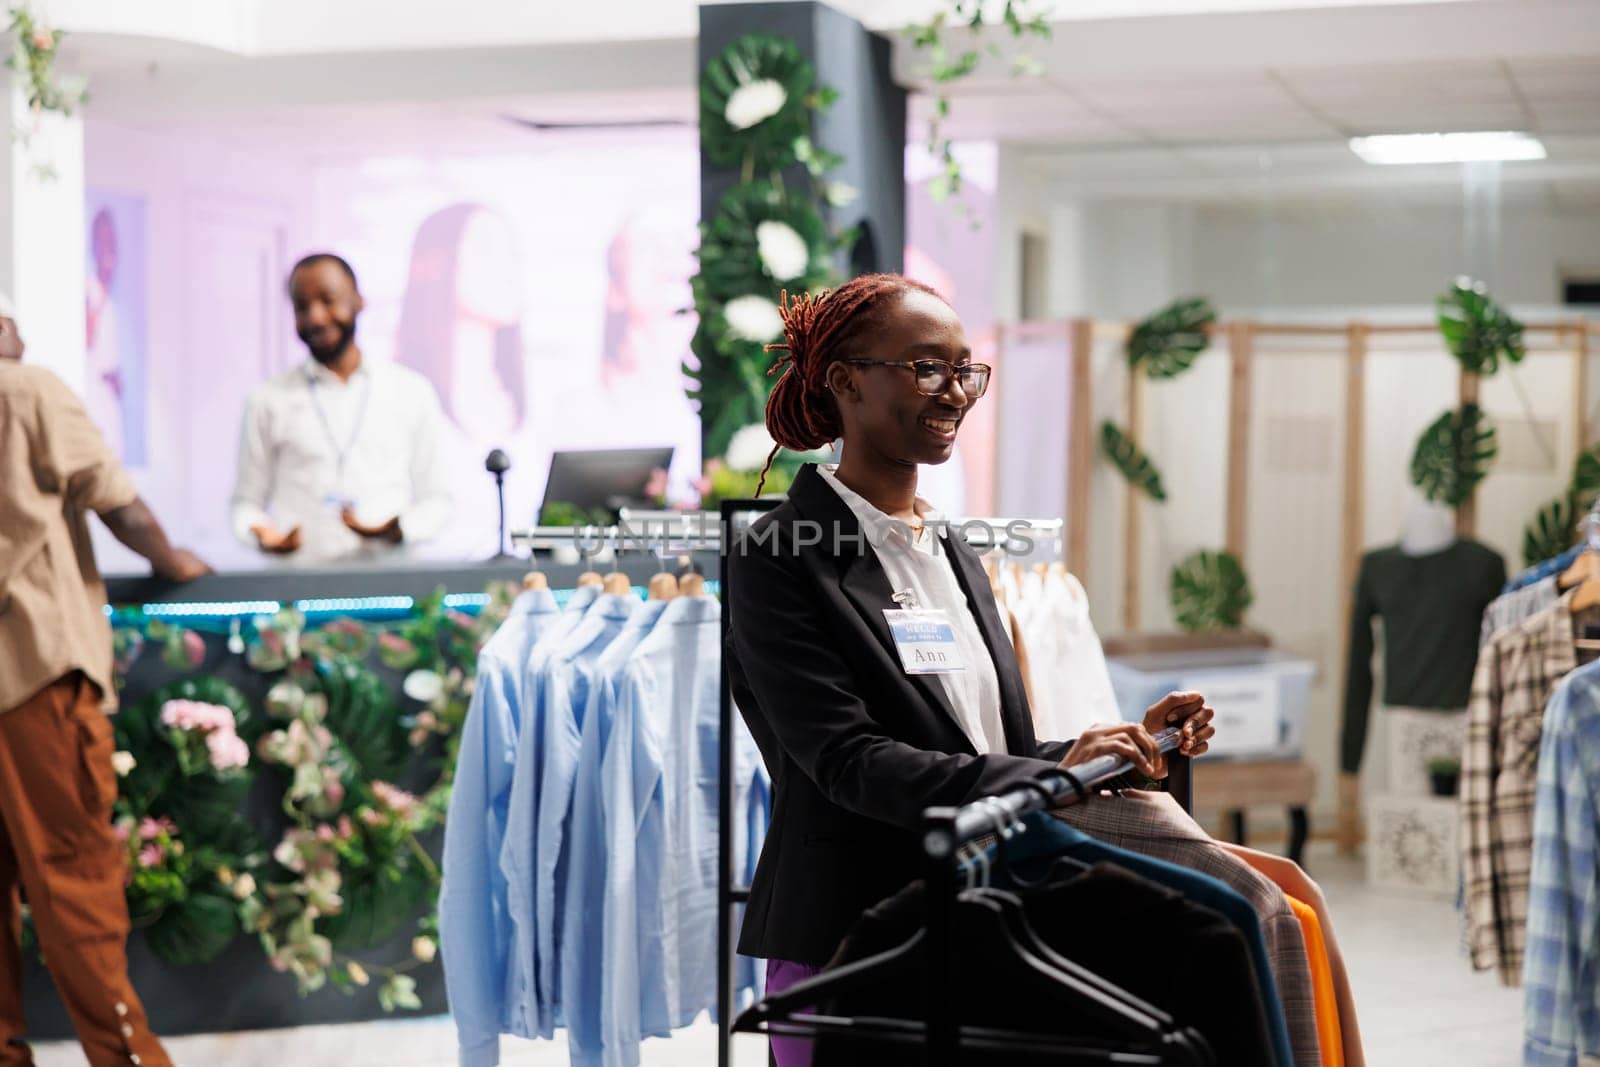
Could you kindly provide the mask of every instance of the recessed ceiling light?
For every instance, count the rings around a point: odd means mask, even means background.
[[[1365,162],[1378,165],[1428,164],[1493,161],[1521,161],[1545,159],[1547,154],[1543,143],[1530,134],[1511,131],[1491,131],[1368,136],[1351,138],[1348,145]]]

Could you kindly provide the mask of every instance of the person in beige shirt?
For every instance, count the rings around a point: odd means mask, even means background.
[[[123,891],[127,860],[109,822],[118,784],[112,764],[115,737],[107,713],[115,710],[112,643],[104,587],[93,556],[85,514],[94,510],[118,539],[150,561],[157,576],[184,582],[210,570],[190,552],[174,548],[72,391],[50,371],[21,363],[24,348],[10,305],[0,296],[0,1067],[30,1064],[22,1008],[21,897],[28,899],[41,950],[92,1067],[111,1064],[170,1065],[127,978],[125,944],[130,923]]]

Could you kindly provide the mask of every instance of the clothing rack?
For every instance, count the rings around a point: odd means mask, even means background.
[[[737,909],[749,900],[750,886],[737,883],[733,863],[734,816],[732,791],[735,712],[726,660],[726,651],[731,612],[725,609],[721,614],[724,657],[721,675],[719,736],[718,984],[717,1013],[718,1030],[717,1067],[731,1067],[731,1037],[734,1025],[737,923]],[[783,503],[778,498],[722,500],[713,537],[720,550],[719,577],[725,606],[728,602],[729,576],[727,547],[741,529],[740,520],[763,514]],[[1059,519],[990,518],[969,519],[966,532],[991,531],[1002,533],[1013,522],[1026,523],[1030,533],[1062,538],[1066,524]],[[1175,756],[1169,760],[1168,788],[1186,809],[1190,808],[1189,760]],[[1109,774],[1076,779],[1084,789],[1131,769],[1123,764]],[[973,544],[981,550],[996,546],[988,537]],[[992,824],[985,815],[983,827],[972,836],[993,830]],[[557,527],[554,532],[571,540],[572,530]],[[1066,779],[1058,779],[1065,795],[1072,793]],[[951,529],[962,533],[963,522],[952,520]],[[943,859],[947,864],[959,842]],[[1175,738],[1168,749],[1177,748]],[[1035,808],[1020,808],[1018,814]],[[929,814],[947,809],[929,809]]]
[[[1133,769],[1132,764],[1109,755],[1045,776],[1026,786],[957,807],[929,807],[923,813],[924,876],[929,902],[926,929],[926,1014],[922,1029],[904,1020],[843,1018],[805,1014],[800,1017],[741,1017],[733,1026],[737,1031],[808,1037],[830,1034],[850,1037],[922,1042],[927,1067],[955,1067],[962,1044],[997,1051],[1055,1052],[1065,1057],[1061,1062],[1076,1062],[1071,1049],[1050,1042],[1044,1035],[975,1028],[962,1032],[955,990],[954,913],[960,850],[988,834],[1007,833],[1024,814],[1070,806],[1083,801],[1100,788]],[[1155,735],[1157,746],[1168,755],[1168,789],[1187,812],[1192,803],[1189,759],[1176,752],[1182,740],[1181,730],[1174,726]],[[1114,1062],[1158,1064],[1172,1062],[1160,1054],[1120,1053]],[[1105,1050],[1081,1050],[1087,1059],[1106,1060]]]

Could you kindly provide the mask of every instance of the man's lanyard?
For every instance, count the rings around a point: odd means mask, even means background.
[[[308,370],[307,377],[312,401],[335,457],[338,483],[343,490],[346,464],[347,459],[359,438],[364,424],[371,391],[370,377],[363,376],[364,386],[355,422],[348,441],[341,446],[318,392],[319,382],[314,372]]]

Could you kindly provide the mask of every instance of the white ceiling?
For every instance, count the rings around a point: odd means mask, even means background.
[[[1514,128],[1540,134],[1551,151],[1548,162],[1507,165],[1508,196],[1549,197],[1561,206],[1595,206],[1600,193],[1600,0],[1450,0],[1439,2],[1334,4],[1283,0],[1057,0],[1063,15],[1050,42],[1029,46],[1047,74],[1012,80],[998,63],[960,84],[948,130],[959,138],[1012,143],[1032,174],[1069,196],[1224,198],[1346,195],[1377,186],[1416,190],[1416,196],[1459,196],[1460,168],[1374,168],[1358,162],[1343,144],[1353,134]],[[694,121],[693,39],[347,53],[340,56],[197,57],[191,49],[85,35],[67,40],[79,64],[94,71],[90,117],[132,125],[187,128],[226,141],[275,144],[299,156],[490,141],[504,133],[506,114],[544,122]],[[920,138],[931,107],[924,62],[901,35],[896,38],[896,74],[914,87],[911,133]]]

